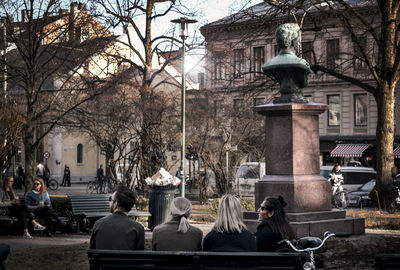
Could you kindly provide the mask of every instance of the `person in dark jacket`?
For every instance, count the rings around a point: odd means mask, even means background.
[[[187,219],[188,219],[191,213],[192,206],[189,200],[183,197],[177,197],[172,202],[170,208],[172,219],[155,227],[152,236],[152,249],[159,251],[202,251],[202,240],[203,232],[198,228],[191,225]]]
[[[111,215],[102,218],[95,222],[92,231],[90,241],[90,249],[123,250],[143,250],[145,239],[144,229],[142,225],[132,219],[127,215],[136,202],[136,196],[134,192],[125,186],[119,185],[110,198],[110,209]]]
[[[71,184],[70,180],[71,178],[71,173],[69,167],[70,166],[65,165],[64,174],[61,186],[69,186],[70,188]]]
[[[287,205],[282,196],[277,197],[279,198],[275,198],[269,197],[265,198],[257,212],[258,212],[259,218],[260,223],[257,228],[256,238],[257,250],[259,252],[272,252],[284,248],[284,244],[278,245],[279,241],[286,239],[292,240],[295,237],[294,232],[288,221],[285,213],[284,208]]]
[[[212,230],[205,237],[203,244],[203,250],[206,251],[229,252],[249,252],[256,251],[256,243],[253,234],[248,230],[243,221],[243,215],[240,200],[233,195],[227,194],[222,197],[219,206],[215,223]]]

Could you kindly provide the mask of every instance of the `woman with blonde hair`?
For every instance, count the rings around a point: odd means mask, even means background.
[[[233,195],[227,194],[222,197],[220,201],[215,224],[214,224],[213,228],[206,236],[203,243],[203,250],[206,251],[229,252],[247,252],[256,251],[256,246],[255,239],[252,233],[248,231],[243,221],[243,215],[240,200]]]
[[[154,228],[152,236],[152,249],[159,251],[199,251],[203,248],[201,244],[203,233],[199,228],[191,225],[187,219],[188,219],[191,213],[192,206],[189,200],[179,196],[172,201],[170,208],[172,219]]]
[[[36,216],[42,217],[45,219],[45,223],[47,230],[46,232],[48,237],[52,236],[51,232],[52,224],[52,218],[54,218],[59,226],[63,228],[64,224],[55,213],[51,207],[51,203],[49,195],[46,189],[46,187],[42,178],[36,178],[34,181],[33,189],[25,194],[25,204],[30,211]]]

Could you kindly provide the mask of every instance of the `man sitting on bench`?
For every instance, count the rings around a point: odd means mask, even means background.
[[[90,242],[90,249],[128,250],[143,250],[145,238],[143,226],[126,215],[134,205],[136,201],[136,197],[134,192],[125,186],[119,185],[110,198],[110,209],[111,215],[104,217],[95,222],[92,232]]]

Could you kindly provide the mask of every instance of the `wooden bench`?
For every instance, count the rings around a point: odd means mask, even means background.
[[[138,251],[116,250],[97,250],[89,249],[87,252],[90,266],[90,270],[109,269],[247,269],[263,269],[267,270],[290,269],[302,269],[301,256],[299,253],[261,252],[206,252],[198,251],[194,252],[182,251]]]
[[[80,232],[81,223],[85,219],[97,219],[111,214],[110,211],[109,200],[110,194],[82,194],[78,195],[70,195],[68,196],[70,200],[72,209],[73,216],[77,221],[77,231]],[[148,212],[142,211],[138,211],[134,207],[127,215],[136,219],[138,217],[148,217],[152,215]]]
[[[374,265],[375,269],[380,269],[391,270],[400,269],[400,254],[376,254],[375,257],[375,261]]]
[[[0,211],[0,221],[6,221],[11,223],[12,224],[18,221],[18,218],[4,214],[3,211]],[[32,212],[32,214],[33,218],[37,221],[42,224],[45,222],[43,218],[35,216]],[[59,216],[59,219],[66,224],[69,222],[69,218],[67,217],[65,217]],[[21,204],[24,204],[24,198],[25,197],[21,196],[19,198]],[[51,229],[52,233],[55,233],[55,228],[54,223],[52,227]],[[55,219],[52,218],[52,222],[55,223],[56,222]]]

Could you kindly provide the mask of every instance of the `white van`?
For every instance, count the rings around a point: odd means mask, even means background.
[[[367,167],[342,166],[341,165],[341,170],[344,180],[343,189],[347,192],[356,190],[364,184],[372,179],[376,179],[376,172],[373,168]],[[320,175],[324,176],[324,178],[328,179],[329,175],[333,168],[333,165],[329,166],[320,166]]]
[[[240,165],[238,169],[236,174],[234,190],[238,195],[243,196],[254,196],[255,192],[255,185],[256,181],[260,180],[265,174],[265,162],[245,162]]]

